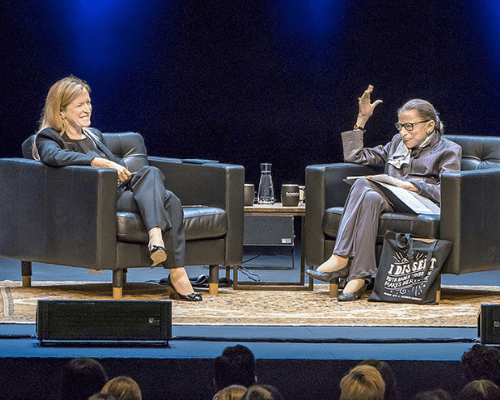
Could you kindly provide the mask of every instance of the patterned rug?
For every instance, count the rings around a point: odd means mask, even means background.
[[[441,303],[437,305],[420,305],[367,302],[367,294],[361,301],[338,303],[336,299],[328,295],[328,285],[318,284],[313,291],[243,291],[220,287],[218,295],[210,295],[202,290],[204,302],[192,302],[172,301],[173,325],[234,325],[297,326],[368,326],[445,327],[476,327],[478,313],[481,304],[500,304],[500,286],[443,286]],[[21,282],[4,281],[0,283],[0,323],[36,323],[36,300],[111,300],[112,287],[110,283],[83,282],[33,282],[32,288],[22,288]],[[154,283],[126,283],[123,300],[167,300],[164,287]]]

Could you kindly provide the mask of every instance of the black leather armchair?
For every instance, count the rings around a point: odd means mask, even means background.
[[[377,260],[380,253],[384,233],[389,229],[398,232],[412,233],[425,237],[446,239],[452,242],[453,246],[442,273],[459,274],[500,269],[500,170],[500,137],[493,137],[446,135],[445,137],[461,145],[463,150],[462,171],[443,174],[441,185],[441,216],[395,213],[385,213],[381,215],[379,222],[377,245]],[[306,238],[305,243],[306,263],[311,269],[319,265],[331,256],[345,201],[350,188],[343,180],[346,176],[365,175],[384,172],[361,165],[346,163],[307,166],[306,171],[306,188],[307,192],[306,215]]]
[[[138,267],[149,267],[151,263],[147,249],[148,235],[139,214],[132,212],[116,212],[116,194],[117,176],[115,170],[85,166],[72,166],[61,168],[53,168],[31,159],[10,158],[0,160],[0,178],[3,188],[0,194],[0,257],[22,260],[23,286],[30,286],[32,262],[64,265],[99,270],[113,270],[113,299],[121,299],[126,269]],[[104,134],[107,145],[114,154],[123,159],[128,169],[134,171],[148,163],[161,169],[166,178],[166,186],[180,198],[184,208],[184,220],[186,239],[186,265],[210,265],[209,292],[216,295],[218,289],[219,265],[227,266],[242,263],[243,243],[243,203],[244,167],[219,163],[156,157],[148,157],[142,136],[136,132]],[[28,139],[23,146],[24,157],[31,157],[31,143]]]

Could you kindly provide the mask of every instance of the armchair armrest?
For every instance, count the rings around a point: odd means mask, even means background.
[[[0,231],[0,256],[27,261],[57,264],[96,269],[111,268],[115,263],[116,223],[109,223],[116,220],[116,171],[83,166],[75,166],[60,168],[48,167],[37,161],[24,159],[0,159],[0,180],[2,184],[0,195],[0,219],[2,227]]]
[[[243,166],[219,163],[205,163],[199,164],[182,162],[178,159],[155,157],[149,157],[150,164],[162,170],[166,178],[166,187],[178,196],[183,205],[202,205],[221,208],[226,211],[228,222],[228,231],[226,237],[226,264],[240,264],[242,259],[244,212],[244,187],[245,171]]]
[[[324,237],[322,225],[325,210],[331,207],[343,207],[351,186],[343,181],[347,176],[369,175],[374,173],[373,169],[369,167],[357,164],[345,163],[334,163],[332,164],[323,164],[308,166],[305,173],[306,195],[306,214],[305,243],[306,261],[309,266],[317,265],[323,263],[324,245]]]
[[[461,274],[466,273],[500,269],[500,231],[499,227],[500,215],[500,168],[486,169],[443,173],[441,184],[441,210],[440,237],[454,243],[443,273]]]

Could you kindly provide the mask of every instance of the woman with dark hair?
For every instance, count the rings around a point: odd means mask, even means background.
[[[460,170],[461,154],[461,146],[442,137],[444,128],[436,110],[428,101],[418,99],[410,100],[398,110],[398,121],[395,125],[398,132],[389,143],[372,148],[365,148],[363,138],[366,124],[380,100],[371,103],[370,97],[374,86],[369,86],[359,100],[359,114],[353,130],[342,133],[344,160],[348,162],[373,166],[383,166],[386,173],[401,187],[419,194],[438,204],[440,203],[440,181],[442,173]],[[308,270],[307,274],[312,278],[327,282],[331,282],[340,278],[347,278],[347,284],[337,301],[351,301],[360,298],[377,270],[375,248],[380,213],[403,211],[398,209],[375,184],[364,178],[355,181],[349,193],[339,227],[332,256],[315,270]]]
[[[416,394],[413,398],[413,400],[453,400],[453,398],[450,393],[442,389],[433,389],[435,390],[430,390],[421,392]]]
[[[241,399],[244,400],[284,400],[284,398],[277,388],[273,387],[275,386],[265,384],[265,385],[251,385]]]
[[[234,346],[229,346],[224,349],[222,354],[215,359],[214,364],[214,386],[217,392],[231,385],[240,385],[246,387],[248,387],[257,383],[256,370],[256,364],[254,355],[248,347],[239,344]]]
[[[467,382],[470,382],[474,380],[490,380],[498,386],[500,383],[500,352],[496,347],[480,344],[475,344],[468,351],[464,352],[461,358],[461,363],[464,369],[464,376]]]
[[[86,400],[91,396],[99,392],[107,380],[107,375],[105,370],[99,362],[91,358],[77,358],[70,361],[63,370],[59,389],[58,398],[61,400]]]
[[[58,81],[51,87],[47,96],[38,133],[35,138],[35,144],[32,148],[34,158],[49,166],[58,167],[73,165],[88,165],[98,168],[109,168],[117,171],[118,186],[117,193],[117,211],[135,206],[139,211],[149,236],[148,246],[151,260],[151,267],[162,265],[170,270],[167,287],[172,298],[190,301],[202,301],[202,294],[194,292],[184,267],[185,242],[182,205],[177,197],[165,188],[164,176],[158,168],[147,165],[132,173],[126,167],[107,147],[103,135],[96,129],[90,128],[92,111],[89,85],[84,81],[73,76],[69,76]],[[129,203],[132,196],[134,205]]]

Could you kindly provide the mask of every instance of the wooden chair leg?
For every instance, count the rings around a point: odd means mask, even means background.
[[[32,263],[28,261],[21,261],[22,273],[22,283],[23,287],[31,287],[32,269]]]
[[[116,300],[121,300],[122,298],[123,289],[124,277],[124,270],[120,269],[118,270],[113,270],[113,280],[112,284],[113,288],[113,299]]]
[[[121,300],[122,298],[123,290],[124,289],[120,287],[120,288],[113,287],[113,295],[112,293],[113,300]]]
[[[338,279],[335,281],[330,283],[329,286],[329,294],[334,297],[338,297],[339,291],[339,281]]]
[[[439,303],[441,299],[441,275],[439,275],[438,278],[438,288],[436,294],[436,303]]]
[[[218,293],[219,279],[219,265],[210,265],[209,268],[209,294],[212,295],[217,295]]]

